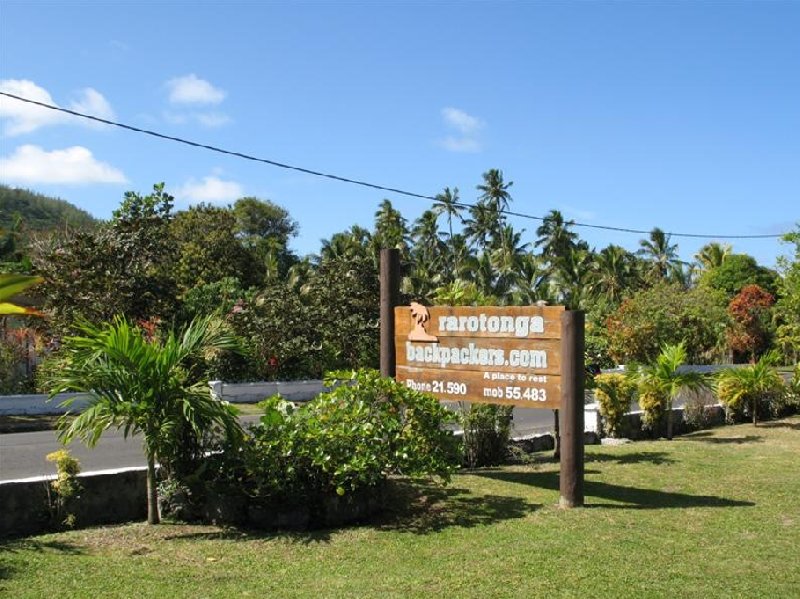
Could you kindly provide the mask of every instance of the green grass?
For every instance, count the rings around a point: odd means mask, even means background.
[[[800,417],[754,426],[725,427],[667,441],[643,442],[618,447],[587,447],[585,509],[559,510],[557,465],[548,461],[458,475],[448,488],[397,486],[397,505],[377,523],[356,528],[305,533],[258,534],[201,526],[132,524],[42,536],[0,544],[0,589],[10,597],[459,597],[792,597],[800,596]]]

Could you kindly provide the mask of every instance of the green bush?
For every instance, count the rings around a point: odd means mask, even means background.
[[[46,459],[51,462],[55,462],[57,469],[57,479],[50,482],[48,489],[48,502],[51,524],[57,529],[62,527],[73,528],[76,522],[76,518],[73,510],[75,502],[80,499],[80,494],[83,488],[76,476],[80,473],[80,462],[69,453],[67,449],[61,449],[46,455]]]
[[[330,373],[325,381],[333,390],[298,408],[276,396],[262,403],[265,413],[259,424],[252,428],[242,451],[227,451],[215,457],[215,485],[230,494],[242,493],[263,501],[314,506],[327,497],[357,493],[379,487],[392,475],[439,477],[446,482],[457,465],[457,452],[453,434],[443,426],[454,417],[436,399],[429,395],[414,391],[372,370]]]
[[[463,463],[470,468],[499,465],[505,461],[509,444],[513,406],[509,406],[489,404],[472,404],[469,408],[462,410],[461,422],[463,430]]]
[[[636,383],[621,373],[606,373],[597,375],[594,380],[595,386],[595,396],[599,404],[601,414],[605,419],[609,435],[615,437],[621,434],[624,414],[628,411],[636,390]]]
[[[638,404],[643,411],[642,418],[642,423],[644,428],[653,431],[657,431],[665,412],[666,398],[663,393],[653,386],[644,385],[639,390]]]

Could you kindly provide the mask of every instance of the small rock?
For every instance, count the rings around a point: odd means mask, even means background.
[[[608,437],[601,440],[601,445],[608,446],[614,446],[627,444],[632,442],[631,439],[625,438],[612,438]]]

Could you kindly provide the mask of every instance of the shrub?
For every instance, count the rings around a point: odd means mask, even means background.
[[[645,428],[652,430],[656,430],[664,415],[665,411],[666,398],[664,394],[658,390],[655,386],[645,385],[639,387],[638,404],[643,411],[642,418],[642,423]]]
[[[610,436],[615,437],[621,433],[624,415],[628,410],[635,393],[636,385],[630,378],[621,373],[607,373],[597,375],[594,380],[595,384],[595,395],[600,407],[600,411],[606,422]]]
[[[469,408],[462,410],[461,422],[463,430],[463,463],[470,468],[499,465],[505,460],[509,443],[513,406],[509,406],[489,404],[472,404]]]
[[[782,396],[785,391],[782,379],[774,366],[777,356],[776,352],[769,352],[763,356],[754,364],[741,368],[735,368],[723,370],[718,374],[716,389],[719,401],[735,412],[748,411],[755,426],[757,424],[759,412],[765,411],[765,408],[774,411],[776,400]]]
[[[242,493],[260,501],[315,507],[328,497],[359,493],[380,487],[390,475],[437,477],[447,481],[457,465],[456,445],[452,433],[443,427],[453,416],[434,397],[410,389],[370,369],[350,372],[329,373],[325,383],[334,389],[297,409],[276,395],[262,403],[265,412],[259,424],[252,428],[242,451],[226,451],[214,458],[214,487],[230,494]]]
[[[75,501],[79,499],[82,487],[76,478],[80,471],[80,466],[78,460],[72,456],[68,450],[62,449],[51,453],[46,456],[47,461],[56,462],[57,474],[56,480],[50,482],[48,489],[48,499],[51,522],[56,528],[65,527],[72,528],[75,524],[75,514],[71,509]]]

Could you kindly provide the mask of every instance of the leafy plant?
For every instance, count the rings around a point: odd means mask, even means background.
[[[207,385],[192,368],[192,361],[203,355],[222,350],[236,350],[239,346],[236,338],[209,317],[192,321],[182,333],[171,332],[163,339],[149,338],[123,318],[117,316],[112,323],[98,326],[84,323],[80,327],[82,335],[65,338],[62,353],[65,359],[64,367],[54,375],[49,385],[51,397],[60,392],[71,391],[88,392],[91,396],[89,406],[73,420],[61,419],[59,437],[65,444],[78,437],[91,447],[95,445],[104,431],[110,427],[122,428],[125,437],[142,433],[147,464],[148,502],[148,523],[159,523],[155,466],[157,458],[164,466],[180,454],[187,437],[196,439],[215,426],[222,426],[228,438],[235,439],[242,433],[232,406],[212,397]],[[68,400],[61,405],[69,406],[73,400]]]
[[[80,473],[80,465],[78,460],[72,456],[68,450],[63,449],[49,453],[46,457],[47,461],[56,462],[57,474],[56,480],[50,482],[48,489],[48,495],[51,520],[56,526],[74,527],[76,520],[75,514],[71,509],[73,502],[80,498],[82,487],[76,476]]]
[[[673,402],[683,389],[694,390],[707,386],[705,379],[701,373],[679,369],[686,361],[686,349],[682,342],[676,345],[664,344],[654,363],[633,370],[633,376],[640,388],[640,403],[643,395],[652,412],[655,403],[663,403],[667,414],[667,438],[671,440],[673,435],[673,419],[672,410]]]
[[[464,464],[471,468],[499,465],[503,462],[506,456],[510,435],[513,406],[489,404],[472,404],[465,409],[462,405],[461,420],[463,432],[463,458]]]
[[[258,426],[252,429],[242,452],[230,452],[217,456],[214,484],[227,486],[229,492],[238,490],[262,501],[287,502],[314,506],[326,497],[353,494],[378,487],[391,475],[438,477],[446,482],[457,465],[453,434],[443,427],[453,416],[432,396],[414,391],[389,378],[382,378],[377,371],[360,370],[329,373],[325,383],[334,389],[297,409],[277,396],[263,402],[264,413]]]
[[[774,400],[783,390],[783,381],[774,365],[777,360],[777,353],[769,352],[761,357],[756,363],[745,367],[725,369],[718,374],[716,382],[716,391],[720,401],[728,408],[734,410],[748,409],[751,414],[753,425],[757,425],[759,406],[764,402],[768,403]]]
[[[29,287],[44,280],[41,277],[17,274],[0,274],[0,316],[13,315],[41,315],[38,311],[32,308],[17,305],[9,301],[14,296],[25,290]]]
[[[594,379],[595,387],[595,396],[599,404],[601,414],[605,418],[609,434],[615,438],[621,433],[624,415],[629,409],[636,390],[636,385],[632,380],[621,373],[606,373],[597,375]]]

